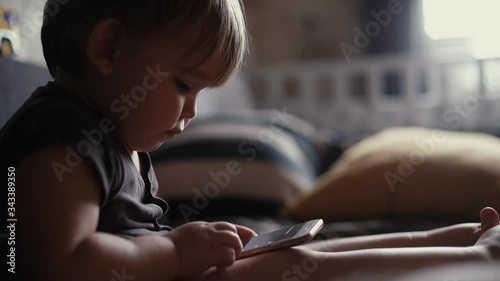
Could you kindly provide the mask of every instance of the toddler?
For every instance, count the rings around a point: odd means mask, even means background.
[[[222,85],[241,64],[247,48],[247,36],[242,3],[238,0],[48,0],[45,9],[42,36],[43,51],[53,81],[37,89],[0,131],[1,168],[14,167],[16,172],[16,209],[19,214],[16,276],[23,276],[18,280],[172,280],[176,279],[237,280],[335,280],[359,270],[384,272],[396,268],[401,271],[454,262],[492,260],[497,257],[500,244],[499,218],[495,210],[486,207],[481,214],[481,224],[463,224],[430,231],[333,240],[238,260],[242,247],[241,240],[256,235],[251,229],[223,222],[210,223],[200,222],[188,223],[175,229],[159,223],[158,219],[169,210],[167,203],[156,196],[158,186],[148,153],[182,132],[196,115],[196,101],[201,90]],[[303,270],[304,262],[317,265],[313,272]]]

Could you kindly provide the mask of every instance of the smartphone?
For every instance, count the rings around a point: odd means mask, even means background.
[[[305,244],[311,241],[323,226],[323,219],[317,219],[284,228],[271,232],[259,235],[242,241],[243,245],[243,250],[238,259],[244,258],[271,251],[283,249],[299,245]]]

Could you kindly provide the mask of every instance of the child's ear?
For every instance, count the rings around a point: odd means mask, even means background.
[[[101,21],[90,34],[87,46],[87,53],[90,63],[94,65],[99,72],[104,75],[108,75],[112,73],[116,57],[119,55],[119,50],[118,46],[121,39],[123,38],[124,32],[123,26],[120,20],[111,18]]]

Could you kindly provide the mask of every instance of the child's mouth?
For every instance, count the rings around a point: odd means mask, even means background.
[[[182,133],[185,128],[185,121],[182,119],[178,121],[175,127],[171,130],[167,131],[167,135],[171,138],[172,138]]]
[[[174,129],[175,130],[166,131],[165,133],[167,137],[167,139],[172,139],[174,138],[181,133],[182,133],[182,131]]]

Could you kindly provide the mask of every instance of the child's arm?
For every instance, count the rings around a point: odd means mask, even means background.
[[[169,280],[179,277],[186,272],[196,273],[214,266],[226,266],[232,264],[236,255],[241,251],[241,243],[237,234],[229,229],[228,224],[200,224],[180,228],[164,236],[147,236],[129,240],[108,234],[96,232],[99,214],[100,190],[100,183],[93,168],[85,163],[72,167],[70,172],[64,174],[63,182],[59,182],[51,165],[56,162],[66,164],[67,151],[60,147],[54,147],[45,149],[26,158],[17,166],[17,199],[19,216],[18,243],[19,273],[34,278],[29,280],[131,280],[132,276],[135,280]],[[198,238],[190,244],[199,251],[195,257],[190,253],[181,252],[188,238]],[[221,225],[227,229],[216,229]],[[190,261],[194,264],[192,268]]]
[[[291,249],[264,254],[237,261],[232,267],[222,270],[210,270],[201,278],[196,281],[224,281],[276,280],[293,281],[304,280],[315,281],[354,280],[383,280],[425,268],[430,268],[447,265],[479,262],[486,263],[500,259],[500,226],[496,226],[483,234],[481,238],[476,245],[468,247],[434,247],[379,249],[372,249],[330,253],[313,251],[301,249]]]
[[[435,267],[450,264],[462,264],[472,262],[481,262],[485,263],[500,259],[500,219],[498,213],[490,208],[485,208],[480,213],[481,222],[480,237],[473,246],[463,247],[435,247],[376,249],[371,249],[329,253],[299,249],[292,249],[264,254],[249,258],[240,260],[231,267],[224,270],[213,270],[206,272],[202,280],[215,280],[219,281],[234,280],[242,281],[259,279],[292,281],[299,280],[308,280],[313,281],[326,280],[330,281],[337,280],[386,280],[391,277],[409,273],[418,269]],[[452,228],[452,239],[455,232]],[[446,239],[443,235],[440,239]]]
[[[211,270],[196,281],[232,281],[275,280],[294,281],[299,280],[318,281],[359,280],[363,277],[371,281],[382,280],[424,268],[428,268],[456,263],[488,261],[489,257],[484,251],[475,251],[471,247],[463,248],[438,247],[434,248],[407,248],[385,249],[373,249],[335,253],[328,253],[295,249],[292,249],[264,254],[237,261],[232,267],[222,270]],[[383,275],[384,279],[378,279],[377,275]]]
[[[482,233],[480,223],[466,223],[425,231],[406,232],[344,238],[325,240],[304,245],[299,248],[328,252],[338,252],[377,248],[390,248],[413,247],[452,246],[470,246],[477,242]]]

